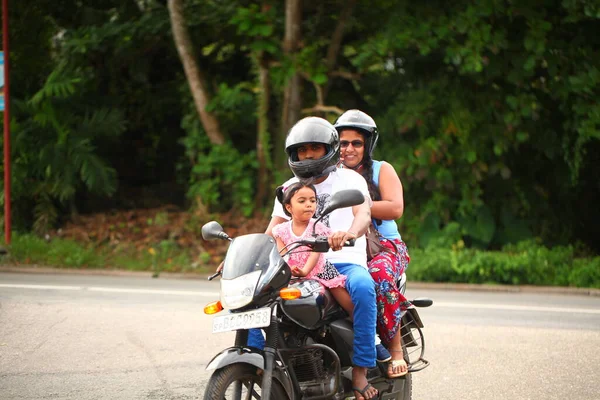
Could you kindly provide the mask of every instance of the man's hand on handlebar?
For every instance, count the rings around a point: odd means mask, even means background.
[[[224,265],[224,261],[222,261],[219,265],[216,271],[216,273],[208,277],[208,279],[209,281],[214,279],[222,274],[223,267]]]
[[[328,237],[328,242],[330,247],[333,251],[337,251],[341,250],[346,243],[353,240],[357,237],[353,232],[337,231],[333,233]]]

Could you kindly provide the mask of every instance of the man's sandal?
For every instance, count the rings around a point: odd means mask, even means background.
[[[369,383],[367,383],[367,384],[362,390],[356,387],[352,387],[352,390],[360,394],[364,399],[368,400],[377,400],[379,396],[379,394],[378,392],[375,396],[368,399],[367,398],[365,393],[368,389],[374,387]]]

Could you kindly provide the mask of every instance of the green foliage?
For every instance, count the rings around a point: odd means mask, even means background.
[[[43,266],[89,269],[98,268],[112,268],[128,270],[178,272],[182,272],[190,269],[192,265],[192,258],[189,250],[179,248],[175,242],[167,240],[162,241],[153,246],[140,251],[127,247],[114,249],[108,246],[86,245],[72,240],[54,237],[49,240],[43,239],[36,235],[15,232],[12,236],[11,245],[7,246],[9,253],[1,259],[2,262],[12,264],[29,264]],[[0,241],[4,245],[3,240]]]
[[[591,2],[504,3],[485,1],[481,2],[430,3],[400,2],[389,10],[389,23],[379,21],[381,27],[365,40],[347,43],[344,52],[357,70],[366,73],[356,94],[370,105],[365,110],[375,117],[382,134],[376,156],[391,162],[399,173],[404,184],[407,207],[403,223],[403,234],[420,245],[426,245],[429,236],[440,234],[445,224],[458,223],[466,245],[481,248],[495,248],[533,236],[540,236],[548,244],[566,244],[575,237],[599,248],[595,233],[600,214],[589,204],[600,195],[600,186],[592,175],[600,147],[598,110],[600,57],[596,50],[600,43],[592,27],[598,24],[597,7]]]
[[[116,171],[97,155],[93,142],[99,138],[118,136],[124,129],[123,117],[117,110],[93,109],[83,106],[79,102],[82,94],[77,86],[81,84],[83,77],[71,75],[61,64],[51,73],[43,87],[27,102],[16,101],[16,118],[24,122],[16,126],[14,140],[13,168],[15,175],[21,177],[27,185],[16,185],[13,195],[14,200],[23,199],[25,204],[33,202],[34,231],[44,233],[56,223],[58,215],[57,205],[70,206],[78,190],[83,189],[103,195],[112,195],[116,189]],[[20,212],[26,211],[16,208]]]
[[[600,36],[596,34],[600,10],[597,2],[586,0],[551,0],[543,2],[460,1],[456,2],[358,1],[346,24],[339,54],[332,68],[326,61],[345,5],[338,2],[306,2],[302,4],[301,42],[297,52],[288,58],[282,48],[286,19],[284,3],[186,0],[185,17],[212,100],[207,109],[216,115],[229,144],[218,148],[210,147],[200,124],[173,41],[167,8],[162,1],[120,2],[115,0],[42,2],[15,2],[11,9],[13,136],[13,225],[43,231],[84,204],[95,193],[102,197],[102,207],[114,206],[104,196],[132,187],[180,180],[181,192],[208,200],[212,212],[234,208],[250,213],[257,171],[255,160],[259,84],[256,60],[269,69],[270,87],[269,138],[276,138],[281,121],[282,94],[289,77],[298,71],[305,81],[301,109],[312,107],[318,99],[314,87],[319,84],[324,105],[363,109],[376,119],[381,135],[375,157],[392,163],[402,179],[407,210],[400,222],[403,237],[418,247],[449,246],[462,242],[465,249],[495,249],[537,236],[548,246],[583,241],[596,252],[600,249],[597,227],[600,222],[600,183],[596,173],[600,148],[600,55]],[[271,143],[260,143],[274,152],[283,152]],[[129,195],[128,207],[143,196]]]
[[[484,251],[466,248],[460,241],[450,249],[436,246],[431,246],[425,249],[414,249],[410,250],[411,260],[407,273],[410,280],[437,282],[475,283],[480,284],[485,283],[588,287],[600,288],[600,257],[577,257],[573,246],[559,246],[548,248],[531,239],[512,245],[507,245],[500,251]]]
[[[228,211],[232,209],[239,209],[246,217],[253,213],[254,175],[248,171],[256,171],[257,163],[254,150],[243,155],[230,144],[218,145],[211,145],[201,129],[198,119],[193,115],[188,115],[183,123],[189,135],[181,141],[186,149],[186,155],[192,164],[190,174],[188,197],[192,199],[199,199],[201,204],[216,212]]]
[[[591,259],[575,259],[572,270],[570,271],[568,279],[570,284],[579,287],[591,287],[600,288],[600,257],[595,257]]]
[[[35,235],[21,235],[17,233],[12,236],[11,244],[9,248],[10,259],[20,263],[67,267],[71,268],[90,267],[97,267],[102,265],[102,259],[95,255],[93,248],[87,248],[72,240],[58,239],[47,241]]]
[[[274,54],[280,52],[280,48],[278,41],[274,35],[274,31],[273,20],[275,19],[274,8],[270,7],[261,9],[256,4],[252,4],[248,7],[239,7],[235,15],[229,20],[230,24],[237,27],[237,31],[239,35],[246,37],[250,39],[247,45],[250,50],[254,52],[264,52]]]

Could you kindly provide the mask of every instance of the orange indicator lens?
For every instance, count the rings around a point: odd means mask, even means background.
[[[216,301],[206,305],[204,308],[204,313],[210,315],[215,314],[223,310],[223,308],[220,301]]]
[[[280,297],[285,300],[292,300],[297,299],[301,297],[301,293],[300,289],[296,288],[285,288],[280,290]]]

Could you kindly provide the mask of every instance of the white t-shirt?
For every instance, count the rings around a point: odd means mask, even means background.
[[[319,217],[322,211],[329,203],[331,196],[338,191],[346,189],[358,189],[365,195],[369,202],[369,208],[372,204],[366,182],[362,176],[353,170],[337,168],[334,172],[330,173],[326,180],[318,184],[314,185],[317,191],[317,211],[315,214],[315,219]],[[364,235],[356,239],[355,245],[351,247],[344,247],[339,251],[334,251],[330,250],[326,255],[326,259],[333,263],[348,263],[361,265],[367,269],[366,250],[366,240]],[[320,220],[333,231],[349,231],[354,217],[351,206],[335,210]],[[284,212],[281,203],[275,199],[272,215],[289,220],[290,218]],[[299,180],[295,177],[285,182],[282,186],[286,187]]]

